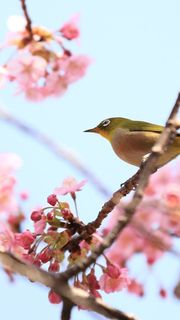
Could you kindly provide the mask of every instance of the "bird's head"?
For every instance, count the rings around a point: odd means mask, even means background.
[[[124,118],[117,117],[115,118],[109,118],[104,120],[99,124],[95,127],[91,129],[86,130],[83,132],[92,132],[97,133],[109,140],[111,140],[112,135],[115,129],[116,130],[118,128],[123,128],[128,119]]]

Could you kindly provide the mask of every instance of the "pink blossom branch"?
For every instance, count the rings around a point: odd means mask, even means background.
[[[100,227],[102,222],[107,216],[114,208],[117,205],[121,198],[125,196],[137,186],[141,169],[139,169],[132,177],[122,184],[121,188],[116,191],[113,195],[112,198],[105,203],[102,208],[99,212],[97,218],[93,221],[84,226],[80,235],[74,239],[74,238],[62,249],[66,250],[72,250],[72,249],[77,247],[82,240],[88,240],[96,230]]]
[[[109,306],[103,302],[100,298],[95,299],[94,297],[89,295],[88,293],[81,289],[69,286],[65,280],[61,277],[57,277],[57,275],[38,268],[33,265],[28,265],[23,262],[19,260],[11,254],[6,252],[0,252],[0,264],[5,268],[13,272],[15,272],[31,280],[31,281],[40,283],[54,290],[58,294],[60,295],[65,302],[66,306],[63,306],[65,310],[67,307],[67,300],[70,301],[68,308],[70,308],[70,305],[80,305],[85,308],[95,312],[104,316],[111,319],[126,320],[135,320],[134,317]],[[67,317],[63,319],[68,319]],[[65,316],[63,311],[64,318]]]
[[[76,157],[70,151],[56,143],[53,139],[34,128],[30,127],[29,125],[25,124],[20,120],[14,116],[9,113],[1,107],[0,110],[0,115],[1,119],[14,126],[19,130],[30,136],[34,139],[40,143],[44,145],[59,158],[61,158],[68,162],[69,164],[75,168],[88,179],[90,180],[94,187],[96,187],[98,191],[102,193],[105,197],[109,196],[110,192],[105,188],[103,184],[85,165]]]
[[[179,252],[174,249],[159,236],[158,236],[152,233],[154,232],[148,230],[143,224],[138,222],[135,220],[133,220],[131,224],[132,227],[142,236],[146,239],[147,239],[149,243],[150,243],[155,247],[162,251],[167,251],[177,257],[180,258],[180,252]]]
[[[28,13],[26,4],[25,0],[20,0],[22,9],[26,20],[26,29],[29,35],[29,40],[32,40],[33,36],[32,27],[32,22]]]
[[[61,278],[62,276],[66,279],[68,279],[87,269],[91,264],[95,262],[100,255],[104,252],[104,250],[111,246],[118,236],[131,221],[136,210],[143,197],[145,189],[148,183],[149,178],[152,173],[157,170],[157,163],[158,159],[166,150],[169,144],[172,143],[176,136],[175,134],[178,127],[179,127],[179,123],[176,118],[180,104],[180,93],[179,93],[175,104],[171,112],[164,129],[158,140],[152,148],[152,152],[146,161],[142,166],[137,188],[132,199],[129,203],[124,209],[124,215],[119,217],[117,224],[105,239],[103,243],[99,247],[94,249],[90,256],[83,260],[79,262],[64,272],[60,274]],[[118,193],[115,199],[116,203],[118,203]]]

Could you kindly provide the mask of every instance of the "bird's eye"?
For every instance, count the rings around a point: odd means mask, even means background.
[[[107,119],[102,122],[102,126],[105,127],[109,125],[110,124],[110,120],[108,119]]]

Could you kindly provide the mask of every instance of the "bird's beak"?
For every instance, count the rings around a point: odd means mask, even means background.
[[[85,130],[84,132],[90,132],[99,133],[98,127],[93,127],[95,128]]]

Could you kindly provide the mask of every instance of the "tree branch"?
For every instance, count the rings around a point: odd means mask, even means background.
[[[98,313],[106,317],[111,319],[126,320],[136,320],[133,316],[127,314],[109,306],[103,302],[100,298],[95,299],[94,297],[89,295],[88,293],[81,289],[69,286],[65,280],[61,277],[38,268],[33,265],[28,265],[22,262],[12,255],[12,254],[4,252],[0,252],[0,264],[5,268],[11,271],[19,274],[26,277],[34,282],[38,282],[52,289],[64,299],[68,300],[73,305],[79,305],[85,308]],[[68,319],[67,317],[63,319]]]
[[[176,118],[180,104],[180,93],[179,93],[175,104],[171,112],[164,129],[158,140],[152,148],[152,152],[146,161],[143,165],[139,178],[139,183],[135,191],[134,195],[132,199],[129,203],[124,209],[124,215],[119,218],[117,224],[105,239],[103,243],[97,248],[93,250],[90,256],[74,265],[64,272],[60,274],[61,278],[62,276],[66,279],[69,279],[77,274],[82,271],[86,270],[91,264],[95,262],[98,257],[104,252],[104,250],[111,246],[118,236],[122,231],[131,221],[136,209],[141,201],[142,200],[145,188],[147,186],[149,177],[153,172],[157,170],[157,166],[156,166],[158,158],[163,154],[169,144],[172,143],[175,138],[175,133],[178,126],[179,128],[179,123]],[[117,198],[117,204],[118,202],[118,196]]]
[[[61,317],[61,320],[70,320],[71,312],[74,305],[70,302],[71,301],[67,299],[63,299],[63,305]]]
[[[132,177],[122,184],[121,188],[116,191],[113,195],[111,199],[106,202],[103,206],[95,220],[89,223],[82,228],[82,233],[77,237],[72,239],[63,249],[66,250],[72,250],[77,247],[82,240],[88,240],[97,229],[101,226],[102,222],[107,216],[114,208],[117,205],[121,198],[125,196],[137,186],[141,170],[139,169]]]
[[[24,0],[20,0],[22,9],[26,20],[26,29],[29,35],[29,40],[32,40],[33,36],[32,27],[32,22],[29,15],[27,10],[26,1]]]

